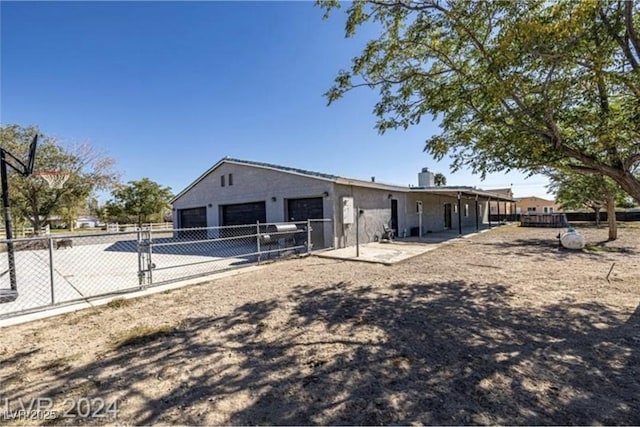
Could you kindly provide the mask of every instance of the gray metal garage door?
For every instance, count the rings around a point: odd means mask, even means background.
[[[323,197],[318,197],[315,198],[289,199],[287,203],[288,207],[288,219],[291,221],[304,221],[308,219],[320,219],[324,218],[323,207]]]
[[[182,229],[194,228],[207,227],[206,211],[206,207],[199,207],[197,208],[183,209],[179,210],[179,227]],[[178,232],[178,237],[186,239],[206,239],[207,234],[206,230],[182,230]]]
[[[183,209],[179,210],[180,228],[188,228],[203,227],[207,227],[206,211],[206,207],[199,207],[197,208]]]
[[[221,206],[222,225],[228,226],[231,225],[255,224],[258,220],[262,223],[266,223],[266,212],[265,201],[256,202]]]
[[[308,219],[324,219],[323,200],[322,196],[315,198],[288,199],[287,203],[287,209],[288,219],[291,221],[305,221]],[[324,224],[319,222],[312,223],[311,241],[314,249],[324,248]]]

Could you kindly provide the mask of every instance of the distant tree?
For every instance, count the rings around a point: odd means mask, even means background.
[[[555,193],[557,202],[565,209],[590,208],[596,213],[596,224],[599,225],[599,212],[604,207],[607,212],[609,231],[609,240],[617,240],[617,224],[615,211],[617,203],[628,205],[628,195],[611,179],[602,175],[588,175],[569,172],[552,172],[550,176],[550,183],[548,188]]]
[[[436,173],[434,176],[434,183],[436,187],[446,186],[447,182],[446,177],[441,173]]]
[[[104,207],[104,211],[103,215],[104,219],[110,222],[125,223],[135,222],[137,220],[135,217],[127,215],[124,210],[123,205],[113,200],[110,200],[105,203]]]
[[[117,217],[128,216],[134,218],[139,225],[150,220],[154,216],[157,218],[162,218],[165,211],[169,206],[169,201],[173,195],[169,187],[163,187],[148,178],[144,178],[137,181],[130,181],[125,185],[118,186],[112,193],[114,199],[107,202],[105,207],[110,217]]]
[[[78,219],[79,206],[67,206],[56,210],[56,212],[69,231],[74,231],[76,223],[77,217]]]
[[[9,169],[9,180],[11,204],[14,215],[29,221],[34,228],[35,233],[39,233],[41,226],[47,223],[54,212],[63,210],[68,211],[75,209],[97,190],[108,190],[117,180],[117,173],[113,170],[114,160],[96,151],[88,144],[72,147],[62,147],[55,138],[41,135],[35,161],[35,171],[51,170],[68,172],[70,176],[62,189],[51,188],[42,179],[34,177],[24,177]],[[22,127],[18,125],[0,126],[0,144],[18,158],[26,159],[29,144],[34,135],[40,131],[35,127]]]
[[[340,71],[326,95],[330,104],[358,86],[376,89],[380,96],[373,113],[378,117],[376,127],[381,132],[418,125],[425,116],[441,118],[441,133],[427,139],[425,149],[438,160],[451,154],[453,171],[464,166],[482,174],[514,169],[535,173],[542,167],[566,168],[610,177],[635,199],[640,202],[640,179],[637,173],[640,166],[640,1],[521,0],[517,1],[370,0],[347,3],[346,37],[352,37],[360,27],[379,32],[354,59],[348,69]],[[326,17],[331,10],[344,4],[336,0],[319,0]]]

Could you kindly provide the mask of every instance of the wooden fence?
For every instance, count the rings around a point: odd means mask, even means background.
[[[13,232],[13,237],[18,238],[31,237],[35,235],[35,231],[34,227],[14,227]],[[46,225],[41,228],[40,236],[45,236],[50,234],[50,226]],[[6,239],[6,233],[4,227],[0,231],[0,239]]]
[[[122,232],[129,231],[148,230],[152,231],[159,230],[173,230],[173,222],[162,222],[160,223],[147,223],[139,224],[131,223],[127,224],[111,223],[106,225],[106,232]]]

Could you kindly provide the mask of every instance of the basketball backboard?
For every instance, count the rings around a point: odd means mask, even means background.
[[[35,161],[37,147],[38,135],[36,134],[33,139],[29,147],[28,156],[26,163],[25,172],[25,176],[30,176],[33,172]]]

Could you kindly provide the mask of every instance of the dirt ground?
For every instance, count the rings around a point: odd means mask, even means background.
[[[55,411],[46,421],[30,420],[35,424],[297,424],[640,424],[640,228],[621,228],[619,240],[606,244],[607,229],[584,229],[590,247],[581,253],[558,249],[555,229],[531,229],[508,226],[452,243],[393,267],[312,257],[273,263],[257,271],[139,299],[117,300],[105,306],[0,330],[0,424],[24,424],[25,420],[1,420],[2,412],[38,398],[52,399]],[[98,406],[117,404],[117,418],[63,418],[62,413],[87,415],[78,402],[87,398],[95,415],[112,415]]]

